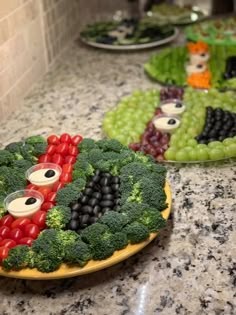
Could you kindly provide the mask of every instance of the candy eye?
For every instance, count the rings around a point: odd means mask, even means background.
[[[196,67],[200,69],[204,68],[203,67],[203,65],[202,64],[198,64]]]
[[[56,172],[54,170],[50,169],[49,170],[48,169],[44,175],[46,178],[50,178],[54,176],[55,176]]]
[[[153,123],[156,129],[162,132],[171,132],[175,129],[180,125],[180,120],[174,117],[162,116],[163,117],[158,116],[153,119]]]
[[[183,107],[182,103],[178,102],[175,104],[176,109],[177,108],[182,108]]]

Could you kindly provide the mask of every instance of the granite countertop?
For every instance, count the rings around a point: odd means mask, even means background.
[[[168,176],[173,196],[172,214],[165,229],[161,232],[157,239],[138,254],[123,262],[108,269],[85,276],[67,279],[50,281],[27,281],[0,277],[0,315],[15,314],[68,315],[80,314],[89,315],[153,315],[157,314],[170,315],[178,314],[183,315],[236,315],[236,203],[235,199],[236,183],[236,174],[235,161],[217,164],[180,166],[168,165]],[[115,106],[120,98],[131,93],[135,89],[144,89],[156,87],[155,83],[148,80],[144,73],[142,65],[155,50],[129,53],[113,53],[80,46],[75,42],[66,51],[54,67],[33,90],[25,102],[24,107],[12,114],[10,118],[1,124],[1,145],[34,134],[48,135],[53,133],[60,134],[64,132],[77,133],[97,139],[102,138],[101,121],[105,111]]]

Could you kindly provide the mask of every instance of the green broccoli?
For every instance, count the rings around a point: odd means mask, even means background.
[[[74,169],[72,173],[72,180],[73,182],[78,179],[82,179],[86,181],[86,177],[85,172],[81,169]]]
[[[83,190],[85,188],[86,184],[86,179],[83,177],[78,177],[74,176],[74,172],[76,171],[73,171],[72,175],[73,181],[73,185],[76,186],[79,191]]]
[[[2,166],[1,168],[0,166],[0,191],[3,192],[3,190],[6,194],[19,190],[24,189],[27,183],[25,176],[20,172],[16,169],[11,168],[6,166]]]
[[[113,139],[103,139],[96,142],[96,143],[101,150],[103,151],[107,151],[120,152],[124,149],[126,149],[127,148],[118,141],[119,140]]]
[[[100,239],[92,244],[91,246],[92,256],[94,260],[101,260],[105,259],[109,257],[114,253],[115,249],[115,248],[112,241],[109,239]]]
[[[99,223],[95,223],[91,225],[82,230],[81,235],[82,240],[90,244],[100,240],[102,235],[110,233],[109,229],[106,225]]]
[[[23,158],[23,156],[21,154],[21,147],[23,146],[23,142],[21,141],[17,142],[13,142],[9,144],[5,147],[5,151],[6,150],[13,154],[15,159],[18,160],[24,159]]]
[[[49,228],[60,229],[64,229],[69,222],[71,217],[71,210],[70,208],[65,206],[57,205],[50,209],[47,213],[46,220],[46,224]]]
[[[58,240],[61,244],[63,248],[65,248],[69,245],[81,239],[80,235],[74,231],[68,230],[58,230],[57,232],[57,236],[56,236]]]
[[[116,212],[117,211],[110,211],[104,215],[99,219],[98,223],[101,223],[107,225],[112,233],[119,232],[123,229],[123,228],[128,222],[128,218],[125,214]]]
[[[23,159],[19,160],[16,160],[14,161],[12,166],[18,170],[20,172],[25,173],[32,165],[33,167],[33,163],[30,161]]]
[[[11,166],[14,160],[14,155],[8,151],[6,150],[0,150],[0,166]]]
[[[116,233],[112,235],[112,243],[115,249],[116,250],[120,250],[124,248],[128,245],[128,239],[126,233],[125,234],[122,230],[121,232],[116,232]]]
[[[4,206],[4,200],[6,196],[6,194],[4,195],[0,195],[0,219],[7,214],[7,211]]]
[[[7,270],[16,269],[18,270],[27,266],[29,262],[30,254],[29,255],[30,250],[28,246],[24,245],[18,245],[9,250],[8,257],[2,261],[3,268]]]
[[[34,145],[32,146],[34,147],[33,152],[34,156],[38,157],[43,154],[45,154],[47,146],[47,143],[45,142],[41,143],[37,143]]]
[[[38,135],[36,136],[31,136],[25,139],[25,143],[28,144],[33,145],[33,146],[37,144],[41,143],[45,144],[46,143],[46,139],[43,137]]]
[[[37,161],[37,157],[35,156],[34,155],[34,149],[33,145],[29,144],[24,144],[21,148],[21,154],[25,160],[28,160],[34,163],[38,162]]]
[[[70,183],[65,187],[57,191],[56,200],[57,205],[61,205],[68,206],[72,203],[78,200],[81,194],[77,186],[72,183]]]
[[[28,267],[33,268],[37,268],[40,272],[47,273],[55,271],[59,268],[62,262],[62,260],[58,258],[51,258],[39,253],[33,253],[31,265]]]
[[[142,163],[137,162],[133,162],[126,165],[121,168],[120,173],[121,179],[123,175],[132,177],[134,184],[142,178],[144,177],[147,178],[150,172],[146,165]]]
[[[88,159],[87,155],[85,159],[83,159],[83,153],[82,153],[80,154],[79,154],[76,162],[73,166],[74,172],[73,170],[72,177],[75,170],[76,171],[81,172],[81,177],[85,177],[92,176],[94,174],[94,170],[93,166],[89,163],[88,164]]]
[[[83,153],[84,152],[91,151],[89,150],[96,148],[94,147],[98,147],[95,140],[94,140],[90,138],[85,138],[79,143],[78,147],[79,151]]]
[[[79,240],[75,242],[68,245],[65,250],[65,261],[69,263],[70,264],[79,264],[80,267],[82,267],[92,258],[92,254],[90,249],[88,245],[85,243]]]
[[[149,231],[147,227],[141,223],[137,222],[133,222],[125,227],[124,230],[127,235],[127,237],[131,244],[134,244],[139,243],[145,240],[149,237]]]

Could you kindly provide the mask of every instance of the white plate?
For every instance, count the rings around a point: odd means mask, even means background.
[[[115,50],[132,50],[145,49],[155,47],[168,43],[172,41],[178,36],[179,32],[177,28],[174,28],[174,34],[168,37],[161,40],[147,43],[142,44],[126,45],[113,45],[105,44],[89,41],[82,37],[80,37],[81,41],[90,46],[91,46],[104,49]]]

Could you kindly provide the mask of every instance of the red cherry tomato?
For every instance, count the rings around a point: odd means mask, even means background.
[[[35,224],[30,224],[26,226],[25,225],[24,232],[25,236],[28,237],[35,239],[36,239],[38,235],[40,232],[40,231],[39,227]]]
[[[44,211],[48,211],[49,210],[55,206],[55,204],[56,203],[52,202],[47,201],[49,202],[44,202],[41,207],[40,210]]]
[[[44,199],[45,201],[47,197],[47,195],[51,192],[51,188],[47,187],[41,187],[37,190],[43,195]]]
[[[61,174],[59,179],[61,182],[68,183],[72,181],[72,174],[70,173],[61,172],[63,173]]]
[[[14,221],[13,215],[12,217],[10,214],[8,214],[1,218],[0,222],[0,226],[6,226],[10,227],[12,222]]]
[[[44,155],[40,155],[38,159],[38,163],[44,163],[51,162],[51,156],[47,154],[42,154]]]
[[[52,162],[61,166],[64,164],[64,160],[61,154],[57,153],[56,152],[53,156],[52,154]]]
[[[67,163],[63,165],[62,168],[62,172],[71,173],[73,171],[73,167],[72,164]]]
[[[32,222],[37,225],[40,229],[43,229],[47,226],[45,225],[46,217],[47,213],[44,211],[40,211],[42,210],[38,211],[34,214],[32,218]]]
[[[1,238],[0,236],[0,243],[3,239],[2,236]]]
[[[62,143],[58,145],[56,149],[56,152],[62,155],[62,156],[66,156],[68,154],[69,148],[69,144],[67,143]]]
[[[52,192],[54,191],[50,192],[47,196],[46,201],[48,202],[55,203],[56,193],[57,192]]]
[[[2,239],[5,239],[9,237],[10,232],[10,228],[7,226],[1,226],[0,229],[0,237],[2,237]]]
[[[71,136],[67,133],[65,133],[60,136],[60,141],[61,143],[65,143],[70,144],[71,142]]]
[[[30,190],[38,190],[39,187],[36,185],[32,184],[28,184],[25,189]]]
[[[9,250],[9,248],[5,247],[0,247],[0,263],[1,263],[3,259],[7,258]]]
[[[65,158],[65,163],[70,164],[74,164],[76,161],[76,157],[71,155],[67,155]]]
[[[55,191],[56,192],[61,189],[65,186],[65,183],[63,182],[57,181],[59,182],[56,182],[53,186],[52,191]]]
[[[23,245],[31,246],[34,240],[33,238],[29,237],[24,237],[20,239],[18,243],[18,244]]]
[[[79,153],[79,151],[77,147],[72,145],[70,146],[69,147],[68,154],[73,156],[77,156]]]
[[[52,155],[56,152],[57,146],[58,145],[49,144],[46,149],[46,154],[51,155]]]
[[[59,138],[55,135],[51,135],[47,138],[47,142],[48,144],[52,144],[56,145],[60,144],[60,142]]]
[[[71,142],[73,145],[77,146],[83,139],[83,137],[79,135],[76,135],[72,137]]]
[[[12,222],[11,227],[12,229],[19,228],[23,230],[25,226],[31,223],[31,220],[29,218],[21,217],[23,218],[18,218],[14,221]]]
[[[11,230],[10,233],[9,238],[13,240],[17,243],[18,243],[18,242],[24,235],[21,229],[19,228],[15,228]]]
[[[3,247],[1,246],[5,247],[10,248],[8,249],[15,247],[17,245],[16,241],[15,241],[11,239],[5,239],[0,242],[0,247]]]

